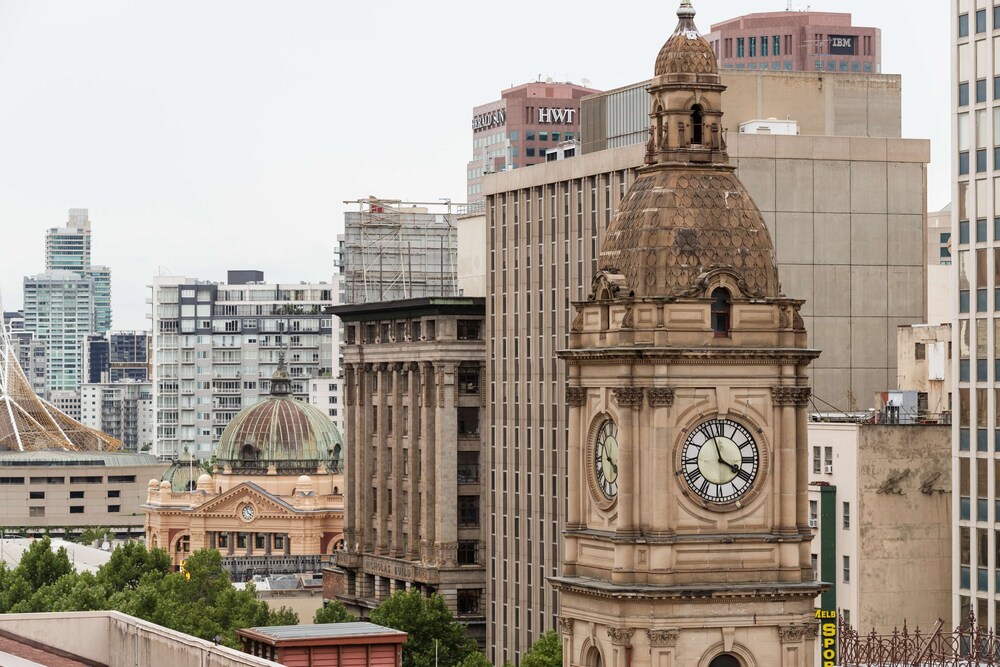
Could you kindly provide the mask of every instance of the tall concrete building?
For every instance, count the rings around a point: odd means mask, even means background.
[[[899,77],[888,75],[838,74],[824,74],[824,85],[843,92],[832,97],[821,91],[818,74],[798,72],[741,72],[722,70],[721,81],[753,96],[749,101],[734,100],[732,88],[723,94],[725,139],[730,161],[762,215],[772,237],[784,293],[806,302],[801,311],[811,346],[824,352],[810,367],[814,405],[840,410],[870,406],[874,393],[895,385],[896,325],[923,322],[925,307],[925,188],[929,142],[899,138]],[[511,488],[523,489],[530,477],[534,493],[517,495],[513,509],[490,518],[490,630],[495,662],[516,658],[542,632],[553,627],[560,599],[546,582],[561,561],[558,539],[565,517],[566,427],[565,376],[554,355],[566,346],[573,314],[569,303],[586,299],[607,224],[643,162],[649,134],[649,95],[646,100],[641,107],[605,101],[605,124],[612,115],[645,119],[640,141],[566,160],[496,174],[485,180],[488,277],[487,321],[489,329],[487,371],[495,401],[489,401],[492,507],[503,507]],[[801,134],[790,136],[736,132],[734,127],[763,115],[802,120]],[[864,121],[841,103],[848,94],[859,94],[877,111]],[[583,127],[589,127],[585,101]],[[531,539],[522,539],[529,524]]]
[[[92,330],[92,320],[94,309],[93,279],[72,271],[56,270],[24,278],[24,326],[26,330],[33,332],[39,341],[45,344],[47,356],[45,374],[45,384],[47,392],[77,392],[83,379],[83,347],[87,336]]]
[[[953,79],[951,92],[952,108],[953,170],[951,256],[958,306],[953,312],[952,399],[954,418],[952,427],[953,477],[953,518],[958,529],[952,549],[956,567],[953,573],[953,622],[962,622],[971,607],[982,627],[995,627],[1000,620],[1000,588],[994,574],[1000,565],[996,551],[1000,509],[1000,441],[996,427],[1000,425],[1000,319],[993,318],[1000,306],[1000,210],[1000,168],[994,146],[1000,144],[998,69],[1000,10],[981,0],[951,0],[951,20]]]
[[[151,375],[150,356],[151,335],[144,331],[119,331],[103,335],[95,334],[87,337],[84,348],[84,375],[88,383],[113,382],[124,380],[143,382],[148,381]]]
[[[134,452],[147,452],[151,450],[154,430],[153,419],[152,384],[146,381],[121,380],[113,382],[84,383],[81,387],[80,396],[80,420],[84,425],[101,431],[121,440],[123,450]]]
[[[92,230],[87,209],[69,209],[69,221],[64,228],[51,228],[46,232],[45,245],[46,271],[72,271],[84,277],[93,278],[94,308],[92,330],[96,333],[104,333],[110,329],[112,322],[111,295],[111,276],[109,267],[92,265]]]
[[[345,530],[346,550],[335,554],[335,569],[326,573],[338,597],[350,608],[363,616],[396,590],[411,589],[440,594],[473,638],[485,643],[486,553],[484,546],[486,518],[483,429],[486,394],[484,382],[484,299],[480,297],[432,297],[386,302],[337,306],[331,310],[345,323],[344,361],[346,382],[348,494]]]
[[[240,410],[268,397],[272,376],[283,356],[288,364],[293,397],[307,402],[309,377],[335,377],[339,374],[338,355],[334,354],[331,318],[321,311],[333,303],[333,285],[326,283],[267,284],[260,271],[230,271],[226,283],[216,283],[184,277],[155,277],[152,287],[153,357],[153,397],[156,425],[153,453],[162,459],[175,459],[186,450],[199,458],[211,457],[226,425]]]
[[[807,11],[764,12],[744,15],[711,25],[711,32],[706,35],[722,69],[773,70],[877,73],[881,71],[881,32],[878,28],[854,26],[849,13]]]
[[[478,210],[484,201],[482,178],[488,174],[545,162],[548,152],[578,144],[580,139],[580,99],[597,91],[584,85],[549,80],[526,83],[503,90],[500,99],[474,107],[472,122],[473,155],[467,166],[467,202]]]
[[[24,328],[24,316],[23,311],[5,311],[3,315],[3,324],[6,325],[19,363],[33,391],[39,396],[44,398],[46,394],[45,378],[46,356],[46,346],[34,333]]]

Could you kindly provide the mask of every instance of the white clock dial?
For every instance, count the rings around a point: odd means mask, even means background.
[[[241,514],[242,518],[246,521],[250,521],[254,519],[255,515],[255,508],[251,505],[244,505],[241,510]]]
[[[599,429],[595,440],[593,467],[593,474],[598,487],[606,499],[611,500],[615,498],[618,492],[619,458],[619,448],[617,438],[618,429],[614,421],[606,420]]]
[[[729,419],[710,419],[694,428],[684,442],[681,454],[681,471],[688,486],[697,496],[711,503],[721,504],[730,503],[740,499],[752,489],[760,471],[760,452],[753,436],[743,425]]]

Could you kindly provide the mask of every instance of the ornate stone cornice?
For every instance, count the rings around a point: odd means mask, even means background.
[[[636,628],[608,628],[608,635],[612,643],[611,644],[624,646],[629,644]]]
[[[676,645],[679,635],[680,630],[674,627],[669,629],[647,629],[646,634],[652,647],[671,647]]]
[[[636,407],[641,405],[643,394],[643,388],[639,387],[618,387],[612,389],[612,394],[617,405],[623,407]]]
[[[647,394],[650,407],[669,407],[674,404],[675,392],[673,387],[653,387],[648,389]]]
[[[566,387],[566,401],[569,406],[574,407],[584,406],[586,397],[586,389],[582,387]]]
[[[574,619],[566,617],[558,617],[558,623],[560,627],[563,632],[568,633],[572,632],[574,624]]]
[[[772,395],[772,399],[775,405],[784,406],[803,406],[808,404],[811,391],[809,387],[789,386],[776,386],[771,388]]]

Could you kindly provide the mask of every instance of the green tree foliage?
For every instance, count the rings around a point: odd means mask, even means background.
[[[469,653],[458,665],[458,667],[493,667],[488,658],[479,650],[476,650]]]
[[[562,644],[558,633],[554,630],[549,630],[536,640],[522,658],[520,663],[521,667],[562,667],[563,662],[562,655]]]
[[[435,663],[435,641],[437,639],[438,665],[455,665],[461,662],[471,653],[477,651],[476,643],[468,635],[464,626],[456,621],[442,598],[436,594],[426,598],[418,590],[398,591],[384,601],[370,613],[370,619],[374,623],[407,632],[409,636],[403,647],[403,667],[433,667]]]
[[[95,574],[74,572],[64,548],[53,553],[48,537],[32,544],[16,568],[10,569],[0,562],[0,612],[43,612],[56,611],[117,610],[195,636],[210,640],[220,635],[224,644],[238,649],[236,630],[245,627],[298,624],[298,615],[286,607],[272,611],[265,602],[257,599],[252,584],[243,590],[234,589],[221,565],[221,557],[216,550],[208,549],[192,553],[185,563],[186,573],[172,573],[169,554],[160,549],[147,550],[140,542],[131,542],[116,548],[109,561]]]
[[[335,623],[354,622],[359,619],[353,614],[338,600],[333,600],[325,603],[324,606],[317,610],[314,616],[313,623],[317,624],[328,623]]]

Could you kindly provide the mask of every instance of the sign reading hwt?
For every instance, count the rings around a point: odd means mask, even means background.
[[[828,35],[829,42],[828,46],[829,54],[836,55],[856,55],[856,36],[836,35]]]
[[[816,610],[815,617],[820,621],[820,638],[821,644],[820,649],[821,661],[820,663],[822,667],[834,667],[836,663],[837,635],[837,612],[833,610]]]
[[[538,108],[538,124],[574,124],[575,109],[554,108]]]
[[[472,129],[475,131],[499,126],[505,124],[505,111],[502,109],[475,115],[472,120]]]

